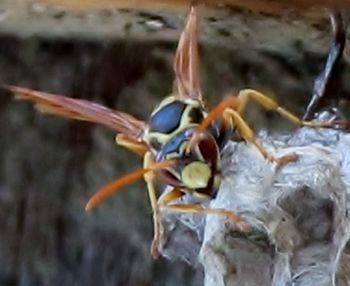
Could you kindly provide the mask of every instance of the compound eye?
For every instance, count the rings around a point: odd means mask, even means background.
[[[150,131],[165,134],[169,134],[176,130],[179,126],[181,122],[182,116],[186,106],[183,102],[175,101],[161,108],[161,109],[151,116],[149,123]]]

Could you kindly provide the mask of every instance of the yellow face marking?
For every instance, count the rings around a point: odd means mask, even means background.
[[[158,112],[159,110],[168,104],[172,103],[172,102],[176,101],[176,100],[175,96],[169,96],[165,98],[160,102],[160,103],[156,109],[151,113],[151,116]]]
[[[180,100],[174,95],[170,95],[162,100],[156,109],[152,112],[151,116],[156,113],[162,108],[167,105],[175,101]],[[182,100],[185,104],[190,105],[196,107],[202,107],[204,110],[204,106],[201,101],[190,98],[185,98],[187,99]]]
[[[182,176],[182,181],[185,185],[187,188],[194,189],[204,188],[207,187],[212,174],[211,175],[211,170],[209,166],[203,162],[196,161],[187,165],[182,171],[181,178]]]

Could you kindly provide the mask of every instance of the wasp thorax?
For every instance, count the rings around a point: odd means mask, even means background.
[[[158,107],[151,115],[148,124],[148,129],[145,131],[143,140],[158,150],[164,145],[171,140],[173,136],[183,130],[194,126],[200,123],[204,117],[204,110],[202,104],[197,100],[190,99],[180,100],[173,96],[169,96],[162,101]]]

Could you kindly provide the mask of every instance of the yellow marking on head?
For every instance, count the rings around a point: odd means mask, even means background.
[[[177,100],[175,96],[171,95],[167,97],[166,97],[161,101],[157,107],[158,108],[155,108],[151,114],[151,116],[157,113],[160,109],[169,104]]]
[[[181,178],[182,176],[182,181],[186,187],[187,187],[191,189],[196,189],[203,188],[207,187],[212,174],[210,168],[206,163],[198,161],[196,161],[187,165],[182,171]]]

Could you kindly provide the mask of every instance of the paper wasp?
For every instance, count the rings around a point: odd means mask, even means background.
[[[336,108],[342,96],[338,91],[341,87],[340,73],[341,67],[341,61],[346,43],[346,26],[341,12],[335,10],[330,12],[330,17],[333,33],[333,42],[328,54],[327,60],[323,70],[315,80],[312,95],[309,103],[305,111],[303,119],[309,120],[315,116],[315,114],[325,109]]]
[[[223,215],[236,222],[239,227],[244,230],[248,228],[248,223],[233,211],[222,209],[206,208],[200,205],[179,203],[176,201],[186,194],[209,199],[214,197],[220,185],[221,179],[221,152],[235,131],[246,141],[254,144],[265,159],[280,165],[296,159],[294,155],[276,158],[268,153],[241,116],[251,98],[265,108],[275,111],[298,125],[314,127],[332,127],[331,123],[316,123],[303,121],[260,92],[248,89],[240,92],[238,96],[228,96],[211,111],[207,111],[202,97],[199,72],[198,31],[198,15],[197,7],[192,7],[185,26],[180,38],[174,61],[175,80],[173,93],[164,99],[152,113],[147,122],[139,120],[128,114],[110,109],[101,105],[89,101],[41,92],[25,88],[13,86],[6,86],[18,99],[34,102],[41,111],[59,116],[96,123],[109,127],[117,132],[116,143],[145,158],[143,168],[130,173],[108,184],[90,199],[86,206],[87,211],[94,208],[113,193],[143,177],[147,185],[148,193],[154,216],[154,239],[152,245],[152,255],[157,254],[162,228],[159,216],[159,208],[165,208],[171,211]],[[157,200],[154,182],[156,175],[168,185],[174,188],[168,193]]]

